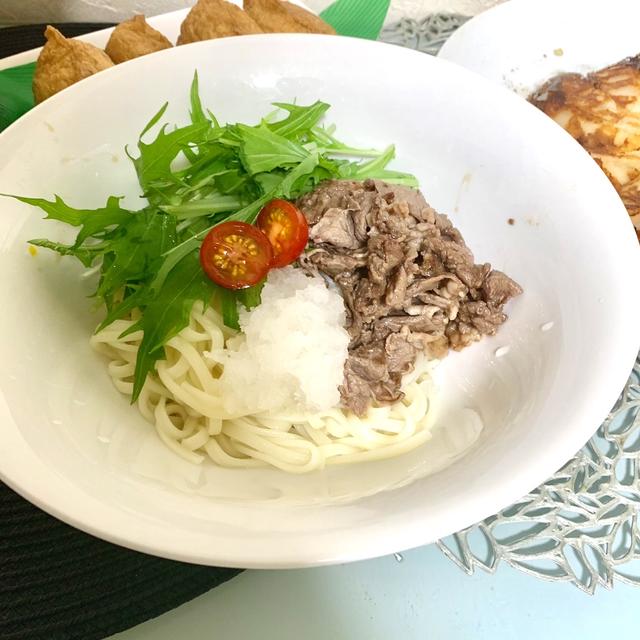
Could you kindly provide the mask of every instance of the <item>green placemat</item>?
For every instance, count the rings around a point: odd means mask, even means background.
[[[30,109],[31,109],[34,103],[33,95],[31,86],[35,63],[28,64],[0,71],[0,131],[2,130]]]
[[[320,17],[333,26],[340,35],[376,40],[379,36],[389,8],[390,0],[338,0],[322,11]]]

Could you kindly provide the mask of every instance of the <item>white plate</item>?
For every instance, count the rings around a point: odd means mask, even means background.
[[[634,0],[511,0],[477,16],[458,29],[448,40],[439,53],[439,57],[454,62],[527,96],[547,79],[560,72],[574,71],[583,73],[603,67],[640,52],[638,29],[640,22],[640,2]]]
[[[394,166],[416,173],[431,204],[450,214],[481,261],[489,261],[521,282],[526,292],[509,306],[510,319],[496,337],[447,358],[439,373],[438,427],[434,439],[421,449],[395,460],[333,468],[301,478],[272,470],[229,470],[189,465],[164,449],[152,429],[111,385],[101,358],[90,350],[87,339],[98,319],[85,295],[92,289],[75,264],[40,251],[34,259],[26,250],[26,239],[60,234],[56,224],[42,220],[40,212],[12,200],[3,200],[0,221],[0,336],[0,420],[2,428],[0,475],[14,489],[52,514],[98,536],[146,552],[194,562],[249,567],[287,567],[356,560],[424,544],[492,514],[545,480],[579,449],[608,412],[630,370],[640,341],[637,329],[640,301],[634,294],[640,254],[627,214],[609,182],[570,137],[534,108],[507,91],[459,67],[410,50],[360,40],[322,36],[270,35],[221,39],[168,50],[102,72],[46,101],[0,135],[0,192],[47,196],[57,193],[77,206],[97,206],[110,194],[123,194],[134,207],[139,193],[134,173],[123,151],[165,99],[171,102],[166,119],[183,122],[187,119],[188,91],[194,69],[198,69],[204,102],[223,120],[253,122],[270,110],[270,102],[326,100],[333,105],[328,120],[337,124],[340,137],[354,144],[380,147],[395,141],[399,154]],[[510,352],[498,358],[496,351],[506,345]],[[605,211],[607,243],[602,242]]]
[[[146,18],[148,24],[159,31],[173,43],[175,43],[180,33],[180,26],[190,9],[186,8],[154,16],[150,16]],[[1,59],[0,60],[0,70],[32,62],[36,60],[40,52],[41,48],[35,48],[28,51],[23,52]],[[76,39],[87,42],[104,49],[114,28],[107,28],[79,36]],[[290,0],[295,4],[308,9],[306,5],[299,0]],[[240,6],[243,0],[228,0],[233,3]]]

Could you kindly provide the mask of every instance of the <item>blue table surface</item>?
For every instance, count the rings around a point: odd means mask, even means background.
[[[442,555],[434,544],[404,553],[401,563],[392,556],[354,564],[314,569],[279,571],[247,571],[225,584],[168,613],[125,632],[113,636],[111,640],[254,640],[366,640],[429,640],[562,639],[599,640],[612,637],[640,638],[640,588],[618,583],[611,592],[599,588],[594,596],[588,596],[570,584],[547,583],[503,565],[494,576],[481,572],[467,576]]]

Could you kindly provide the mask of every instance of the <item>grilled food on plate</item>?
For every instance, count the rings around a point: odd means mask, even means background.
[[[177,45],[222,37],[254,34],[263,32],[257,22],[239,7],[225,0],[199,0],[186,17],[181,26],[180,34]]]
[[[45,33],[47,42],[38,58],[33,86],[35,99],[38,103],[74,83],[108,67],[173,46],[165,36],[147,23],[143,15],[136,15],[115,28],[104,51],[90,44],[74,39],[67,39],[53,27],[47,26]],[[298,6],[282,0],[245,0],[243,9],[227,0],[199,0],[189,12],[181,25],[177,45],[222,37],[254,34],[266,32],[273,33],[301,32],[306,33],[335,34],[335,30],[316,15]]]
[[[91,44],[74,39],[67,39],[56,29],[49,25],[45,31],[46,42],[38,58],[33,80],[33,91],[35,102],[39,103],[71,85],[104,69],[113,66],[113,62],[105,52]]]
[[[612,182],[624,203],[640,239],[640,54],[588,75],[573,73],[562,74],[551,79],[530,96],[530,101],[562,126],[589,152]]]
[[[119,24],[114,30],[106,46],[105,51],[112,61],[117,64],[151,53],[172,47],[171,42],[161,33],[148,24],[143,15],[136,15],[130,19]]]

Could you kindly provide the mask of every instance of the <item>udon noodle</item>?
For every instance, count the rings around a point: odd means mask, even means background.
[[[414,449],[429,439],[433,413],[430,403],[431,378],[429,374],[432,364],[425,359],[417,362],[415,370],[404,379],[404,398],[392,405],[372,407],[364,418],[337,407],[317,413],[290,412],[231,415],[225,410],[219,380],[223,365],[217,355],[234,332],[223,325],[222,319],[215,309],[196,304],[192,310],[189,325],[165,345],[166,359],[158,362],[155,374],[149,375],[137,402],[141,414],[155,426],[159,436],[168,447],[189,461],[200,463],[207,457],[223,467],[241,468],[269,465],[293,473],[303,473],[332,464],[347,463],[393,457]],[[142,338],[142,331],[136,331],[124,337],[119,337],[135,323],[136,315],[118,321],[91,337],[92,346],[109,358],[108,371],[117,390],[131,397],[137,351]]]

